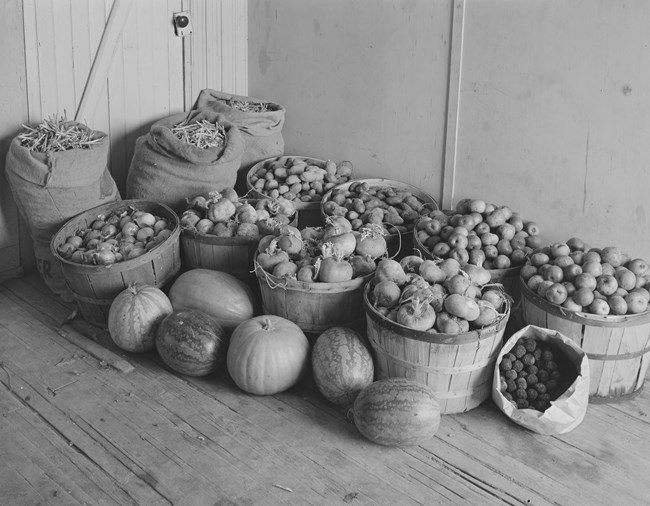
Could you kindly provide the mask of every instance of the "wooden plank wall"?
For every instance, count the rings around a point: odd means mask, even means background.
[[[245,95],[247,91],[247,0],[88,0],[7,0],[3,5],[0,35],[4,57],[0,61],[3,115],[0,119],[0,158],[3,164],[9,142],[23,123],[38,123],[44,118],[65,116],[72,119],[83,100],[79,121],[108,134],[111,142],[109,167],[121,193],[125,194],[125,183],[136,140],[157,120],[189,108],[201,89],[210,88]],[[25,226],[20,223],[8,186],[1,180],[0,230],[0,277],[18,276],[21,265],[33,268],[31,245]],[[173,13],[190,10],[194,31],[189,37],[177,37],[174,32]],[[108,52],[98,55],[100,44]],[[108,23],[115,6],[113,19],[115,23]]]
[[[16,47],[15,41],[22,39],[22,12],[20,0],[5,0],[0,11],[5,22],[5,29],[0,30],[0,47],[4,49],[0,62],[0,109],[2,113],[0,117],[0,280],[20,275],[21,271],[20,246],[20,233],[18,212],[5,176],[5,156],[12,138],[16,135],[25,116],[26,109],[24,64],[24,51],[21,46]],[[14,96],[6,90],[24,90],[18,96]]]

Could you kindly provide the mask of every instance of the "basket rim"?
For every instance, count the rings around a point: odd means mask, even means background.
[[[377,323],[379,323],[390,330],[400,334],[402,337],[422,342],[442,344],[465,344],[473,342],[478,342],[487,334],[496,335],[502,330],[504,330],[508,322],[511,310],[511,306],[508,302],[507,310],[498,320],[491,325],[478,329],[473,329],[467,332],[454,334],[444,333],[436,333],[411,329],[389,319],[379,313],[370,302],[368,295],[373,281],[369,281],[364,288],[363,301],[367,316]]]
[[[376,187],[391,187],[391,184],[380,184],[383,183],[396,183],[396,187],[401,186],[410,190],[414,190],[416,196],[424,201],[425,205],[431,204],[435,205],[435,209],[439,209],[439,205],[435,199],[427,192],[411,184],[402,181],[384,178],[355,178],[346,182],[338,184],[326,192],[319,203],[321,218],[324,220],[331,215],[326,214],[324,210],[324,204],[330,199],[333,192],[338,189],[344,189],[354,183],[361,182],[367,182],[372,185],[376,182]],[[406,233],[415,235],[415,225],[420,218],[416,218],[413,222],[413,228]],[[388,235],[388,237],[395,237],[402,234],[396,232]],[[425,202],[428,198],[429,202]]]
[[[301,159],[308,162],[315,162],[314,164],[324,167],[327,162],[326,160],[304,155],[290,155],[285,154],[272,157],[257,162],[248,170],[246,177],[247,195],[252,195],[255,199],[273,198],[268,195],[262,193],[255,189],[251,183],[251,177],[260,167],[269,162],[276,161],[282,158],[294,158]],[[314,209],[320,208],[321,200],[316,201],[302,202],[303,201],[297,202],[293,201],[297,210]]]
[[[650,323],[650,308],[642,313],[619,315],[599,315],[578,311],[571,311],[547,300],[532,291],[520,275],[519,277],[522,300],[526,299],[535,306],[555,316],[566,320],[585,325],[600,326],[606,327],[611,326],[621,326],[620,324],[629,322],[636,324]]]
[[[254,258],[254,272],[259,281],[266,283],[271,289],[280,288],[285,290],[300,291],[311,293],[327,294],[330,293],[339,293],[342,291],[353,291],[364,286],[371,278],[374,274],[374,272],[347,281],[335,283],[327,282],[307,282],[290,279],[282,279],[264,270],[257,261],[257,251]],[[343,290],[334,291],[333,288],[340,288]],[[270,280],[275,286],[273,288],[269,283]]]
[[[52,237],[50,244],[50,249],[55,258],[62,263],[63,268],[73,268],[77,270],[85,270],[89,272],[96,272],[108,269],[119,272],[151,262],[151,259],[156,257],[163,247],[178,241],[181,233],[179,216],[168,206],[159,202],[137,199],[119,200],[103,204],[87,210],[67,220]],[[108,265],[83,264],[72,262],[62,257],[59,253],[57,247],[65,233],[72,227],[77,227],[88,217],[101,214],[109,209],[125,210],[130,207],[138,208],[136,206],[162,210],[173,223],[172,233],[168,238],[139,257]]]

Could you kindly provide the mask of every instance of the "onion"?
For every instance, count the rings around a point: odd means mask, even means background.
[[[142,227],[136,234],[136,239],[145,243],[149,241],[154,235],[154,231],[153,228],[149,227]]]
[[[108,238],[112,237],[117,234],[118,230],[116,226],[113,224],[107,223],[102,227],[100,231],[103,238]]]
[[[160,220],[157,220],[153,227],[155,233],[158,234],[159,232],[168,228],[168,224],[166,220],[162,219],[158,219]]]
[[[145,249],[141,247],[139,248],[134,248],[129,252],[127,256],[127,260],[135,258],[140,256],[144,254],[145,253]]]
[[[95,258],[96,263],[100,265],[110,265],[116,262],[115,255],[112,250],[106,249],[102,249],[96,253]]]
[[[153,214],[147,212],[143,212],[136,217],[134,213],[134,220],[138,226],[143,227],[153,227],[157,220]]]
[[[69,237],[66,241],[68,243],[72,245],[76,248],[82,247],[83,243],[83,238],[79,236],[75,235]]]
[[[96,230],[101,230],[102,228],[106,223],[103,219],[97,219],[91,223],[91,229]]]
[[[167,239],[171,236],[172,232],[170,229],[165,229],[161,231],[156,235],[156,239],[160,242],[162,242]]]
[[[63,258],[68,259],[75,251],[77,248],[71,243],[67,242],[58,247],[58,251],[59,253]]]
[[[129,221],[124,224],[121,230],[122,234],[126,236],[133,236],[139,231],[139,227],[138,226],[135,222],[131,221]]]

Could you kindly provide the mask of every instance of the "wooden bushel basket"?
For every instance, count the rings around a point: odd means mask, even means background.
[[[589,393],[591,401],[612,401],[637,392],[642,388],[650,360],[650,311],[638,314],[601,316],[580,312],[569,311],[544,299],[529,289],[524,281],[520,278],[521,302],[521,310],[524,323],[555,330],[570,338],[586,353],[589,360],[590,376],[590,386]]]
[[[180,236],[180,247],[183,269],[202,268],[226,272],[240,279],[254,279],[254,259],[260,240],[262,236],[248,237],[219,237],[214,235],[200,233],[195,230],[183,229]],[[297,225],[299,213],[296,214],[290,224],[293,226]],[[253,205],[255,201],[248,201]]]
[[[294,201],[299,216],[298,227],[301,229],[307,227],[317,227],[322,225],[320,210],[321,208],[321,199],[307,202]],[[281,157],[273,157],[261,161],[252,166],[248,172],[246,178],[247,187],[248,191],[247,196],[251,198],[257,199],[270,198],[267,194],[261,192],[255,189],[251,181],[251,177],[257,172],[259,168],[263,167],[270,161],[276,160]],[[282,155],[288,158],[303,159],[309,164],[324,168],[326,164],[325,160],[310,157],[289,155]]]
[[[111,304],[116,296],[134,282],[161,287],[174,278],[181,268],[179,240],[180,233],[179,218],[168,206],[154,202],[139,200],[124,200],[102,205],[87,211],[69,220],[53,237],[51,244],[52,253],[61,261],[64,277],[85,320],[104,329],[107,325],[108,315]],[[91,223],[101,215],[108,215],[114,212],[125,212],[130,208],[148,212],[168,220],[172,233],[170,237],[139,257],[109,265],[91,265],[75,263],[65,259],[59,254],[58,249],[68,238],[76,232],[90,227]]]
[[[432,196],[420,189],[407,183],[395,180],[380,178],[368,178],[364,179],[354,179],[336,186],[325,194],[320,204],[320,209],[321,217],[323,224],[328,217],[323,209],[323,205],[330,199],[334,190],[348,189],[353,183],[364,182],[368,184],[371,188],[377,188],[388,187],[397,190],[405,190],[410,192],[427,206],[431,210],[438,209],[438,205],[436,201]],[[400,234],[399,232],[392,233],[386,236],[386,241],[388,248],[388,253],[391,258],[399,259],[412,253],[414,249],[414,234],[412,228],[409,232]]]
[[[510,313],[509,305],[506,312],[494,325],[460,334],[449,334],[426,332],[410,329],[388,319],[375,310],[368,298],[373,282],[366,284],[364,292],[364,306],[367,323],[367,335],[374,353],[375,363],[378,379],[393,377],[403,377],[424,383],[433,389],[438,400],[442,414],[449,414],[466,412],[478,406],[490,396],[495,363],[503,344],[503,337]]]
[[[363,303],[363,287],[374,273],[348,281],[336,283],[314,282],[305,282],[289,279],[281,279],[265,271],[259,264],[255,261],[255,272],[258,279],[262,300],[262,309],[264,314],[271,314],[285,318],[295,323],[306,333],[321,333],[329,328],[339,326],[355,328],[360,328],[364,322]]]

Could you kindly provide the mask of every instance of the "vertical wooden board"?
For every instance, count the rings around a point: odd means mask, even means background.
[[[248,1],[236,0],[233,3],[232,19],[234,33],[233,50],[232,52],[234,65],[232,70],[234,78],[233,89],[235,94],[244,95],[248,95],[248,46],[247,42],[248,38]]]
[[[620,345],[616,353],[622,355],[637,355],[632,358],[626,359],[622,357],[614,362],[613,373],[613,392],[630,393],[636,390],[639,380],[645,378],[645,373],[642,369],[643,362],[641,352],[646,349],[650,340],[650,324],[622,327],[617,329],[621,336]]]
[[[600,360],[600,370],[598,376],[592,376],[590,367],[590,385],[592,390],[595,388],[596,395],[608,396],[615,388],[620,379],[616,374],[616,360],[612,358],[617,355],[622,341],[622,332],[616,329],[586,325],[584,334],[583,349],[587,354],[600,355],[608,356],[611,360]],[[599,360],[590,358],[590,364]]]
[[[579,346],[582,346],[583,334],[583,326],[579,323],[563,318],[548,314],[547,320],[548,322],[548,327],[559,332],[573,341]]]
[[[77,21],[73,21],[71,28],[72,55],[74,59],[73,64],[74,71],[71,76],[73,87],[75,91],[75,104],[79,104],[91,69],[93,59],[97,49],[105,23],[103,4],[101,11],[101,30],[95,30],[92,18],[98,11],[97,6],[98,2],[89,2],[85,0],[70,0],[70,13]],[[98,127],[93,120],[88,125],[99,130],[105,126]],[[87,122],[87,117],[77,119],[82,122]]]

